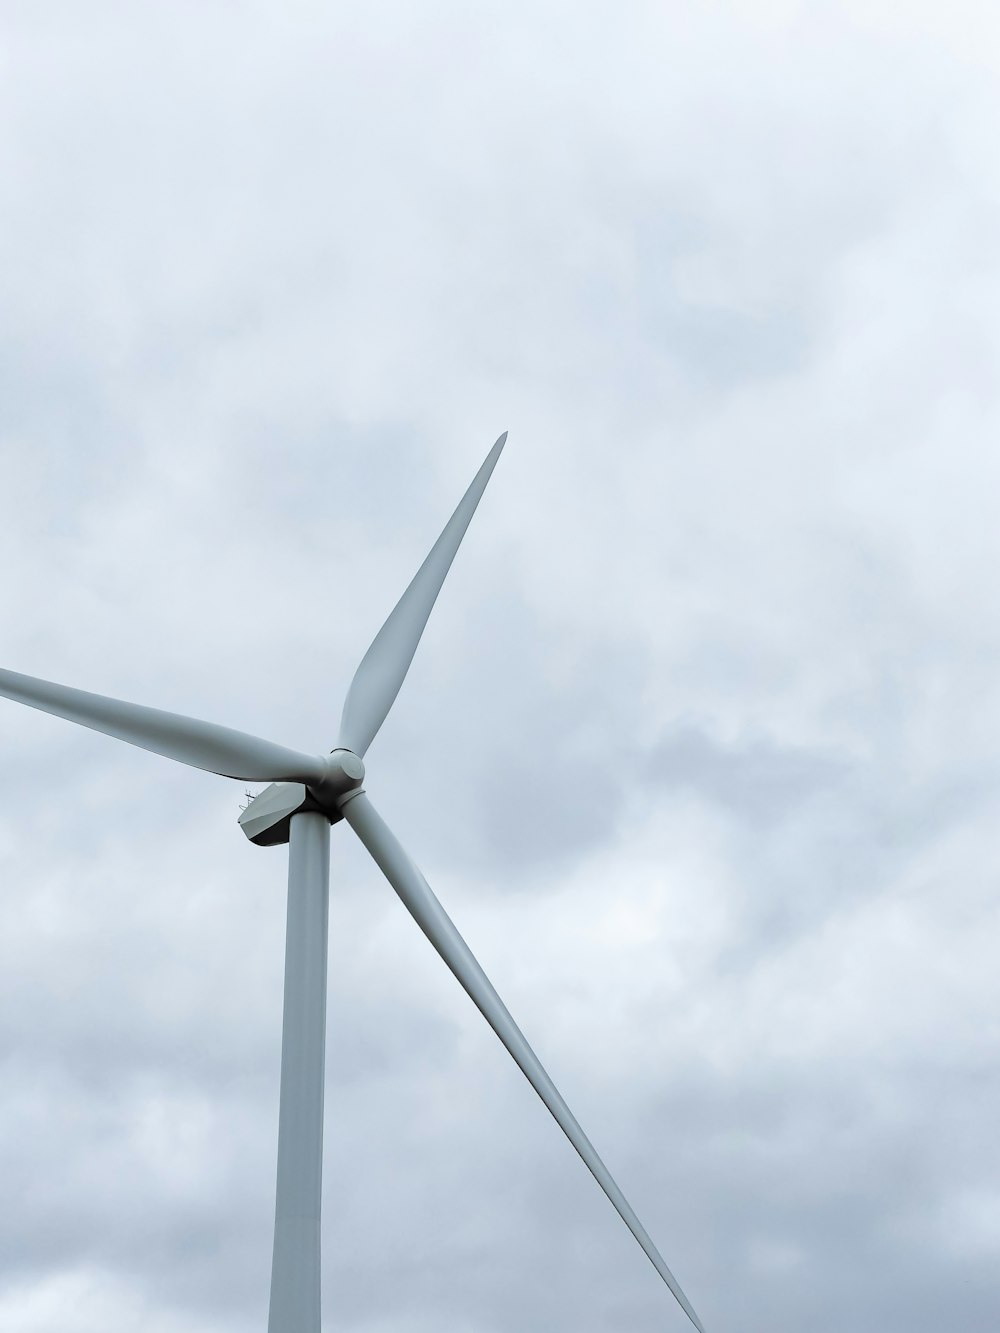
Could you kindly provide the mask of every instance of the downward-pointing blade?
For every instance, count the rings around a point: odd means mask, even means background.
[[[341,723],[338,745],[362,757],[384,721],[399,691],[441,587],[502,450],[507,436],[506,431],[497,440],[445,528],[401,598],[376,636],[357,669],[346,698]]]
[[[510,1015],[480,965],[420,873],[363,792],[346,800],[341,807],[344,816],[371,854],[410,913],[486,1019],[579,1154],[699,1333],[704,1333],[702,1325],[678,1283],[622,1193]]]
[[[87,692],[0,668],[0,691],[1,695],[193,767],[245,781],[285,781],[315,784],[322,781],[326,770],[322,757],[305,755],[223,726]]]

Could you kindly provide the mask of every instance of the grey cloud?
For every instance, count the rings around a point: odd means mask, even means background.
[[[645,756],[645,775],[669,788],[689,788],[745,820],[766,825],[792,816],[800,804],[845,782],[853,766],[844,758],[833,754],[779,745],[762,738],[731,745],[722,744],[695,723],[678,726]]]
[[[992,1330],[996,1322],[995,833],[997,822],[995,399],[987,371],[995,339],[991,42],[969,49],[970,8],[793,17],[777,8],[638,7],[630,18],[577,5],[508,6],[500,17],[387,4],[370,11],[182,6],[165,14],[37,5],[5,13],[0,334],[0,613],[4,665],[243,727],[292,746],[329,744],[353,668],[494,436],[509,426],[510,444],[369,766],[371,792],[456,919],[712,1329]],[[0,1175],[15,1203],[0,1218],[0,1321],[36,1333],[90,1333],[95,1326],[244,1333],[264,1320],[273,1196],[285,861],[247,846],[235,824],[241,789],[0,702]],[[334,830],[326,1207],[327,1323],[352,1329],[682,1328],[684,1318],[506,1057],[344,828]]]

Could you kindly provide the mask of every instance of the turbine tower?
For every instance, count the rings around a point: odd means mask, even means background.
[[[470,950],[416,866],[376,810],[365,790],[363,757],[395,701],[435,601],[505,443],[506,431],[495,443],[444,530],[363,657],[346,696],[336,749],[326,755],[306,755],[223,726],[94,694],[0,669],[0,695],[196,768],[243,781],[271,783],[241,814],[239,822],[249,840],[259,845],[289,844],[288,883],[275,1219],[268,1333],[320,1333],[320,1218],[324,1089],[330,827],[344,820],[358,836],[424,934],[488,1022],[597,1181],[699,1333],[705,1330],[677,1281]]]

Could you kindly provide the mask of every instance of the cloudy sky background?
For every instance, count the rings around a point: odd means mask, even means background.
[[[60,3],[2,1],[0,21],[0,664],[228,724],[304,749],[332,745],[352,670],[500,430],[511,438],[393,713],[369,754],[369,790],[433,884],[713,1332],[993,1333],[1000,1318],[1000,968],[1000,628],[997,588],[1000,20],[987,2],[698,3]],[[0,724],[0,1327],[24,1333],[248,1333],[266,1326],[276,1140],[285,855],[251,847],[236,827],[242,788],[3,702]],[[686,1319],[540,1104],[345,827],[334,830],[325,1196],[325,1328],[360,1333],[682,1330]]]

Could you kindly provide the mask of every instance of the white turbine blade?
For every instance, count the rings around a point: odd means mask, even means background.
[[[301,754],[230,728],[123,701],[0,669],[0,695],[196,768],[245,781],[283,781],[319,784],[327,770],[323,758]]]
[[[507,436],[506,431],[497,440],[445,528],[401,598],[376,636],[357,669],[346,698],[341,723],[338,745],[363,757],[386,717],[399,691],[441,587],[502,450]]]
[[[363,792],[347,799],[341,806],[342,813],[373,857],[412,916],[488,1022],[577,1151],[699,1333],[704,1333],[703,1327],[677,1281],[512,1018],[477,961],[423,877]]]

